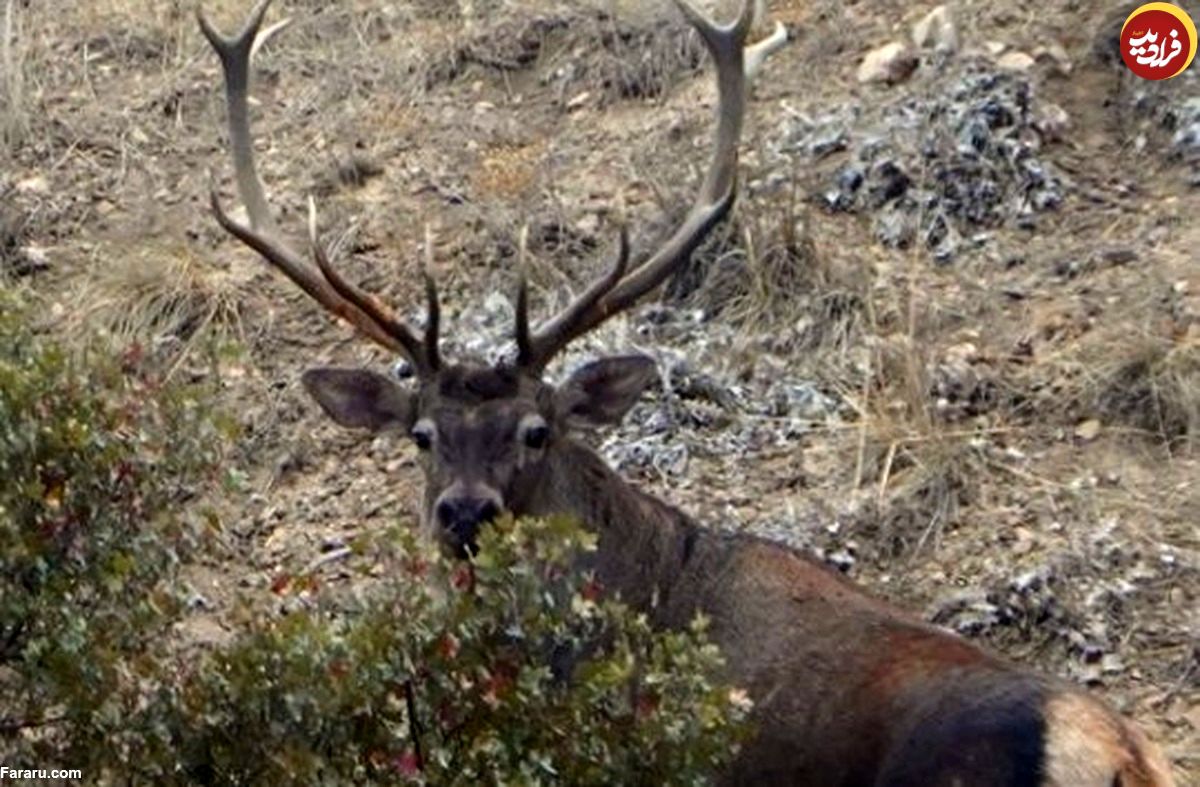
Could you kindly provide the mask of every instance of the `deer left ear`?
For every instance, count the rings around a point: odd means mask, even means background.
[[[651,358],[639,355],[604,358],[587,364],[579,369],[557,390],[555,395],[556,409],[570,420],[598,426],[618,423],[646,389],[657,377],[655,363]]]
[[[363,428],[376,431],[392,428],[407,429],[411,427],[415,415],[416,405],[414,396],[402,389],[398,383],[380,374],[360,369],[318,368],[306,371],[302,377],[302,384],[328,415],[340,425],[349,428]]]

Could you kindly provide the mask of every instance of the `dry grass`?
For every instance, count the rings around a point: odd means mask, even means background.
[[[427,90],[470,73],[498,74],[502,77],[539,65],[552,73],[558,100],[562,102],[587,95],[619,99],[658,97],[684,73],[696,72],[704,62],[704,48],[697,38],[666,8],[630,14],[614,13],[609,3],[591,2],[572,7],[547,5],[543,11],[504,9],[493,15],[485,26],[470,23],[478,14],[464,12],[460,33],[430,54],[425,63],[423,83]]]
[[[1178,342],[1144,336],[1136,337],[1111,351],[1103,361],[1095,366],[1087,379],[1090,385],[1083,395],[1092,402],[1096,412],[1107,421],[1125,424],[1154,434],[1172,451],[1189,452],[1200,445],[1200,341],[1195,337]]]
[[[679,289],[713,318],[700,342],[663,340],[705,368],[727,371],[751,392],[768,383],[763,368],[842,400],[828,422],[780,444],[769,418],[735,451],[709,460],[722,472],[690,470],[680,503],[700,512],[724,483],[738,514],[754,525],[784,503],[823,511],[814,521],[851,523],[828,539],[836,548],[857,539],[860,579],[903,573],[904,585],[878,589],[924,604],[947,586],[1005,588],[1013,572],[1049,557],[1047,544],[1087,557],[1096,523],[1117,520],[1118,541],[1157,555],[1158,541],[1194,549],[1194,486],[1184,487],[1200,420],[1197,335],[1149,334],[1142,328],[1163,311],[1162,290],[1188,271],[1128,286],[1093,265],[1068,282],[1048,273],[1067,241],[1092,242],[1066,212],[1052,234],[1054,251],[997,236],[1029,261],[1013,271],[968,261],[937,271],[922,254],[883,249],[853,217],[826,215],[806,201],[827,174],[795,158],[795,184],[759,187],[783,166],[770,143],[748,137],[737,213],[696,256],[698,267]],[[614,237],[607,208],[627,199],[637,255],[668,234],[694,195],[711,125],[708,64],[670,3],[639,0],[401,0],[396,3],[277,0],[270,18],[294,17],[293,26],[262,53],[256,84],[255,132],[265,179],[286,228],[297,229],[295,208],[312,189],[328,194],[322,215],[329,232],[350,222],[364,228],[346,272],[373,290],[383,276],[413,290],[410,253],[423,221],[437,225],[439,278],[451,328],[493,288],[508,293],[515,283],[516,238],[529,225],[529,272],[538,318],[609,265]],[[316,309],[299,295],[279,305],[274,329],[254,302],[268,276],[257,265],[213,266],[215,228],[188,208],[202,209],[206,167],[228,176],[216,66],[185,0],[108,0],[63,5],[9,2],[0,7],[23,9],[26,108],[47,101],[48,139],[35,112],[37,160],[64,221],[11,222],[8,237],[47,248],[56,267],[42,280],[70,287],[71,330],[90,337],[99,331],[159,349],[169,368],[189,369],[201,347],[261,327],[281,340],[250,343],[254,382],[227,391],[257,433],[248,472],[272,474],[273,449],[288,442],[307,413],[290,385],[276,403],[273,386],[319,354],[358,364],[361,345],[333,341],[347,332],[312,331]],[[770,0],[771,16],[790,22],[799,34],[753,102],[747,134],[778,135],[781,102],[812,113],[850,100],[859,51],[895,34],[923,12],[892,0],[859,4]],[[333,523],[391,515],[418,494],[402,482],[382,510],[377,492],[384,476],[325,447],[331,471],[272,491],[283,540],[306,546]],[[969,341],[984,359],[969,369],[1005,390],[983,411],[940,405],[948,350]],[[1000,30],[986,16],[1012,12],[971,0],[957,14],[965,39],[1023,42],[1024,12]],[[1113,632],[1140,642],[1183,628],[1149,596]],[[220,28],[234,30],[249,7],[247,0],[202,0]],[[1063,315],[1061,328],[1038,333],[1026,356],[1013,349],[1040,309]],[[313,491],[348,485],[371,493],[331,496],[319,523],[307,507]],[[1126,654],[1149,684],[1166,684],[1162,658]],[[1022,558],[1004,546],[1018,523],[1039,545]],[[1154,249],[1124,224],[1145,268],[1162,267]],[[1072,428],[1087,417],[1106,427],[1095,442],[1078,440]],[[1073,564],[1064,581],[1111,573]],[[400,274],[366,264],[385,257],[403,262]],[[1116,699],[1143,680],[1116,678]],[[1021,300],[998,295],[1010,283],[1027,293]],[[103,256],[75,266],[99,242]],[[766,461],[768,450],[786,456],[786,467]],[[383,174],[358,187],[350,174]],[[1034,631],[1003,644],[1019,651]],[[254,542],[256,560],[276,547]],[[1065,655],[1044,664],[1062,674]],[[1101,467],[1102,446],[1116,457]]]
[[[1017,378],[1039,418],[1053,417],[1068,427],[1087,419],[1098,419],[1102,426],[1142,434],[1175,455],[1192,455],[1200,444],[1200,336],[1194,328],[1187,332],[1151,331],[1131,320],[1116,320],[1114,326],[1070,343],[1065,349],[1038,364],[1022,369]]]
[[[936,357],[921,332],[919,323],[910,323],[909,332],[873,341],[870,368],[859,392],[846,392],[859,417],[853,488],[874,488],[874,514],[867,528],[885,554],[914,556],[929,546],[936,551],[945,528],[958,522],[960,512],[980,501],[980,489],[991,473],[986,459],[990,447],[985,430],[974,424],[951,424],[939,412],[932,391]]]
[[[501,201],[514,200],[529,197],[531,188],[536,184],[537,168],[544,150],[544,143],[520,146],[502,145],[486,152],[478,168],[472,174],[473,187],[481,193]]]
[[[0,146],[7,152],[13,152],[29,133],[29,109],[25,92],[25,54],[19,13],[16,0],[5,0],[3,18],[0,22]]]
[[[196,256],[184,247],[153,246],[143,243],[136,247],[113,252],[92,263],[89,276],[74,291],[66,331],[82,342],[99,336],[123,345],[137,343],[153,348],[171,374],[198,349],[210,349],[220,343],[234,340],[246,343],[243,319],[253,290],[246,275],[217,267],[209,260]]]

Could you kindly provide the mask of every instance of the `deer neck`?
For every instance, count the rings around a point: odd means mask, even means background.
[[[610,592],[619,593],[623,600],[638,609],[646,610],[664,602],[678,580],[699,535],[697,525],[683,512],[634,488],[614,472],[598,454],[581,444],[566,440],[548,460],[549,472],[534,498],[524,507],[529,514],[540,515],[566,514],[577,518],[599,536],[598,550],[585,567],[594,569],[602,585]]]

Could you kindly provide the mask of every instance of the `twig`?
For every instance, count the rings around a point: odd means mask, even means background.
[[[347,546],[331,550],[313,559],[305,568],[305,573],[309,574],[313,573],[325,565],[345,559],[354,554],[354,548]]]
[[[419,771],[424,771],[424,761],[420,738],[422,732],[416,712],[415,694],[411,678],[404,683],[405,698],[408,718],[410,739],[412,743],[416,762],[416,766]]]

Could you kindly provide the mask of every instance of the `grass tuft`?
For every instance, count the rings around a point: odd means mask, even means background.
[[[243,321],[253,289],[244,274],[221,268],[183,248],[143,245],[92,266],[92,273],[76,291],[67,330],[85,339],[98,335],[115,340],[120,346],[135,343],[155,348],[168,362],[172,371],[180,366],[196,348],[211,347],[210,342],[245,341]]]

